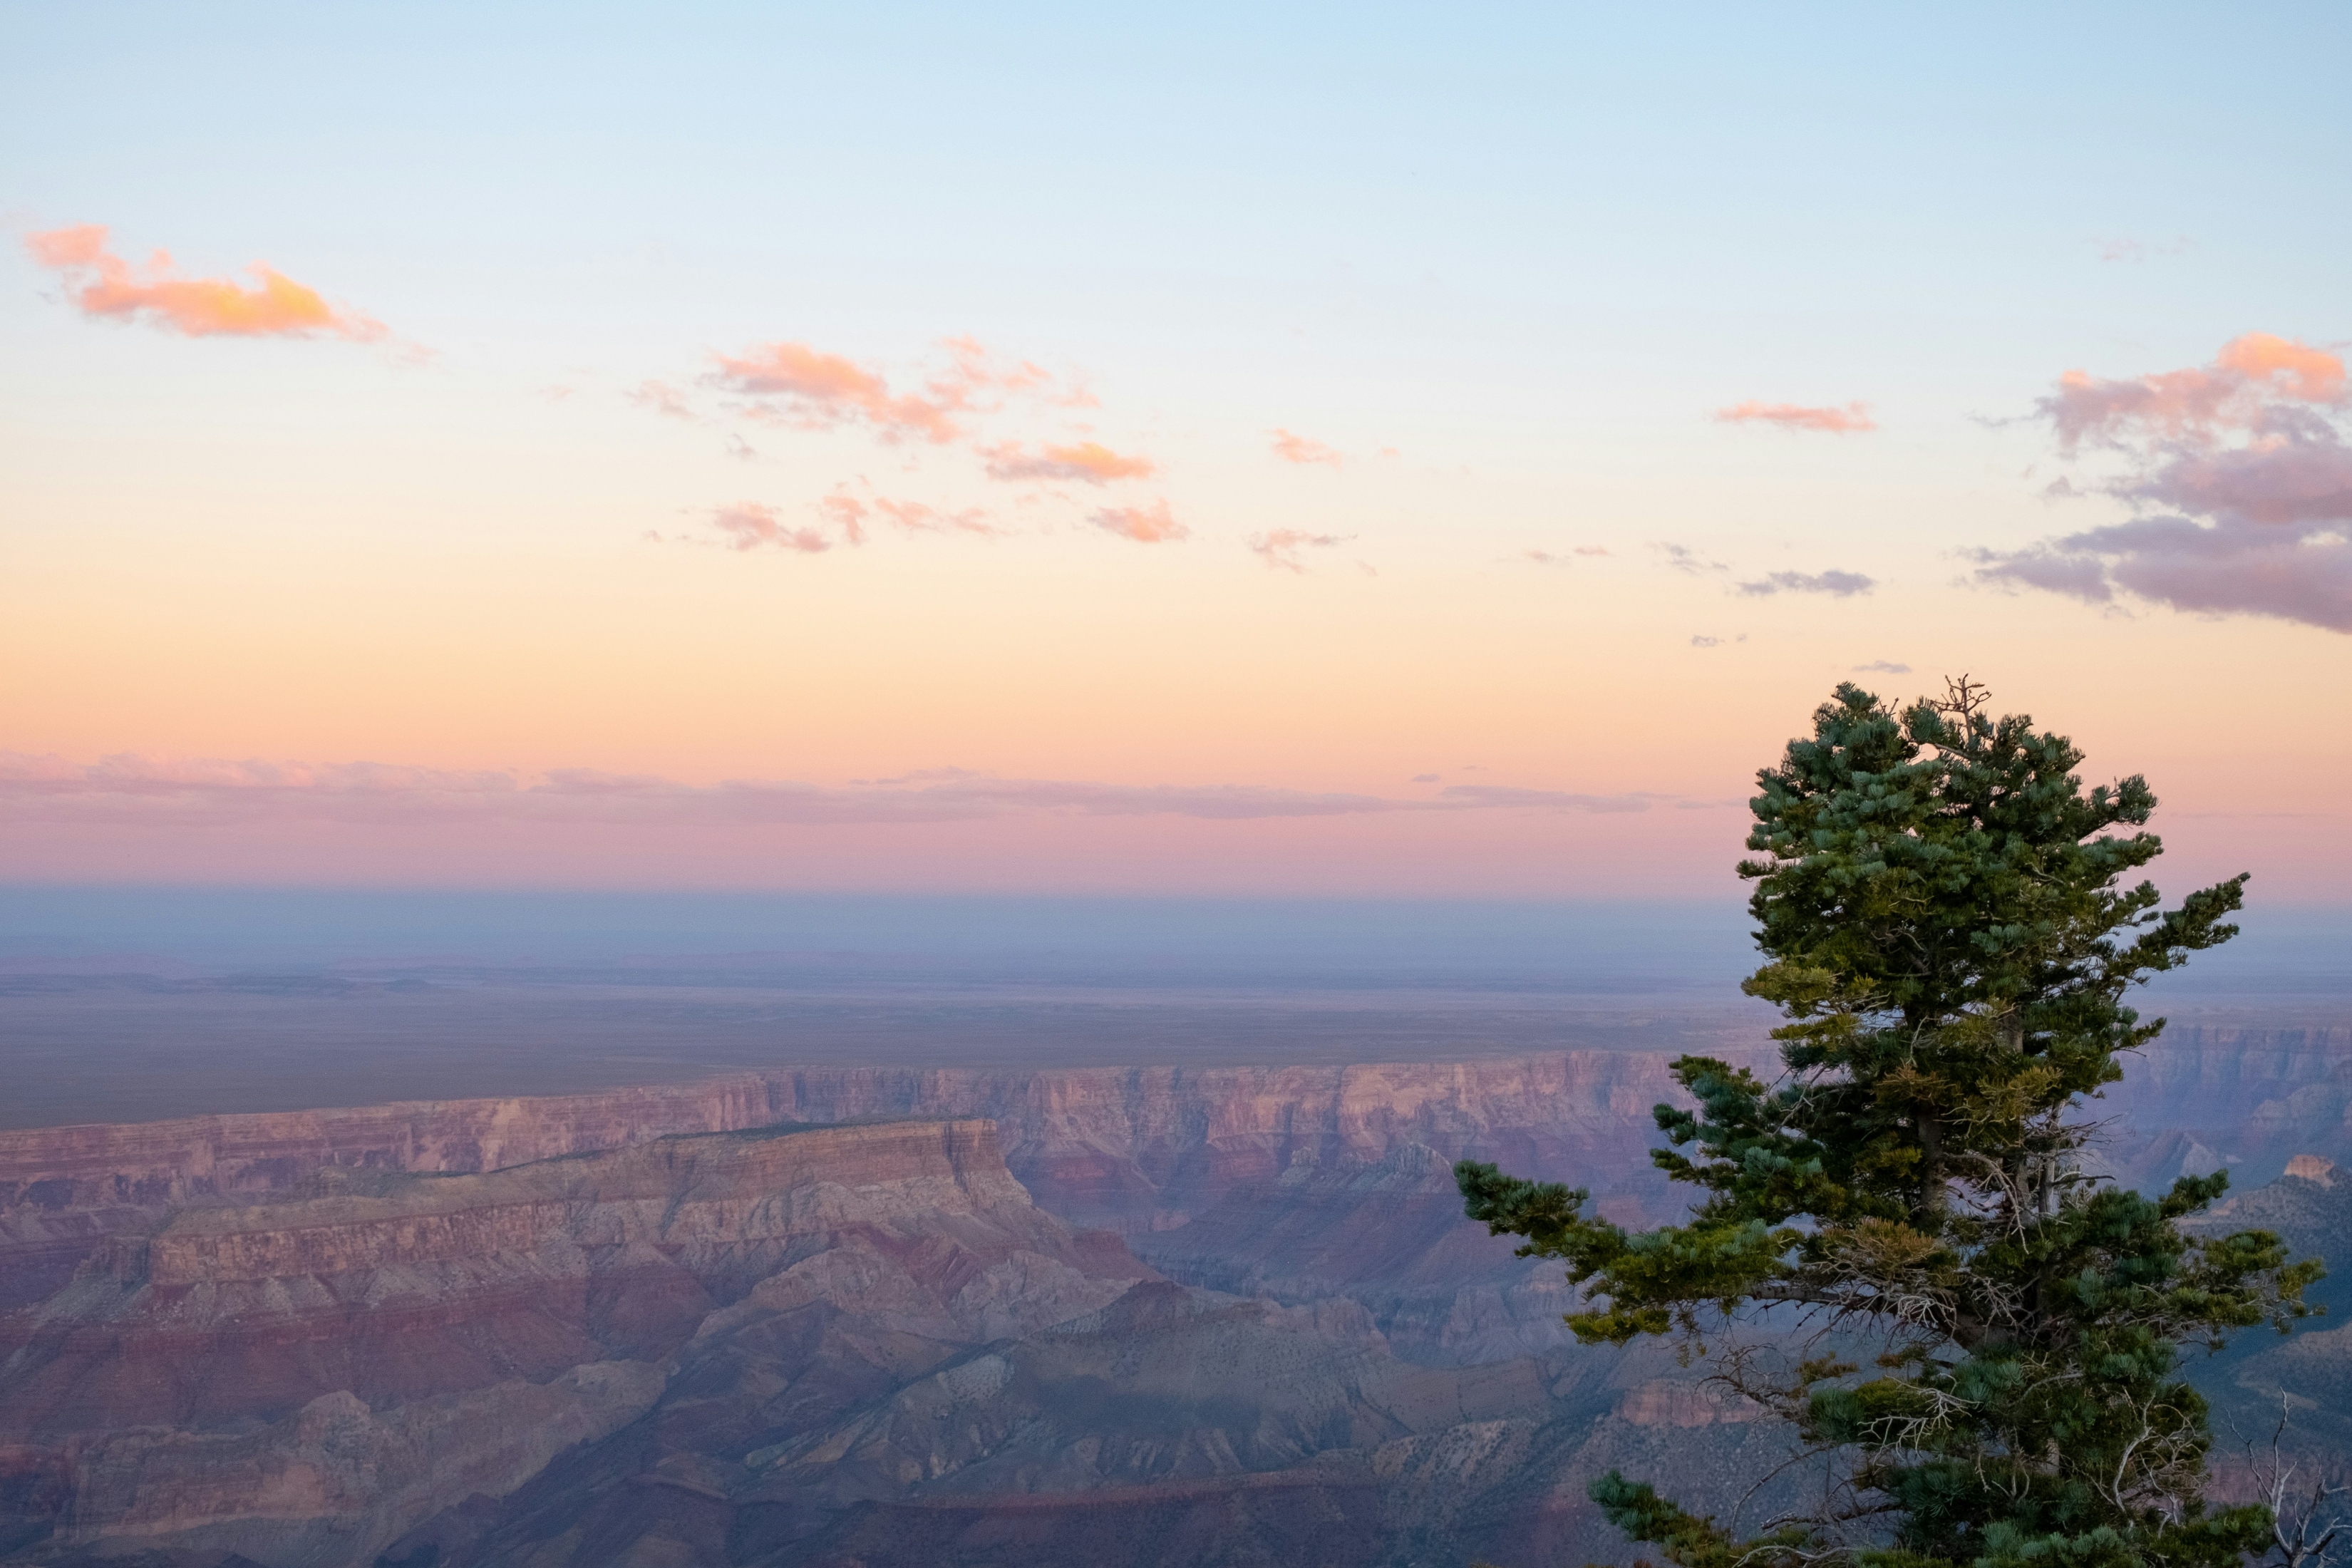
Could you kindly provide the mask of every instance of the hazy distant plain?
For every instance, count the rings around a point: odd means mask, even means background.
[[[1318,1063],[1450,1058],[1566,1048],[1704,1050],[1759,1038],[1770,1016],[1736,989],[1753,959],[1738,904],[1587,905],[861,899],[312,893],[0,889],[0,1127],[20,1127],[415,1100],[554,1093],[797,1063],[982,1068]],[[2274,1026],[2341,1023],[2352,1013],[2345,917],[2334,911],[2257,911],[2245,939],[2148,998],[2184,1021]]]

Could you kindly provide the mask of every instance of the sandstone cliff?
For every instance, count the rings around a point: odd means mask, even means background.
[[[0,1463],[27,1502],[2,1530],[55,1551],[151,1539],[189,1551],[217,1547],[276,1564],[364,1561],[418,1519],[478,1494],[499,1497],[540,1471],[555,1453],[635,1421],[663,1393],[677,1352],[716,1312],[767,1286],[884,1269],[889,1308],[949,1346],[1032,1329],[1100,1307],[1149,1274],[1110,1236],[1080,1236],[1037,1208],[1004,1167],[989,1123],[954,1121],[688,1135],[467,1175],[390,1174],[363,1193],[175,1211],[143,1237],[116,1236],[50,1299],[5,1321],[9,1354],[0,1365]]]
[[[64,1563],[142,1549],[162,1568],[212,1568],[229,1552],[266,1564],[555,1563],[583,1552],[609,1562],[1080,1563],[1140,1541],[1170,1564],[1248,1549],[1297,1563],[1410,1562],[1418,1541],[1529,1563],[1572,1562],[1609,1544],[1570,1478],[1612,1462],[1687,1477],[1693,1495],[1734,1499],[1776,1438],[1650,1352],[1591,1353],[1564,1341],[1565,1282],[1461,1221],[1447,1167],[1465,1154],[1591,1187],[1616,1218],[1661,1218],[1674,1198],[1646,1163],[1652,1103],[1672,1093],[1664,1054],[1582,1050],[1442,1064],[1017,1071],[779,1068],[667,1088],[0,1133],[0,1559]],[[2340,1030],[2239,1032],[2186,1030],[2145,1054],[2108,1100],[2114,1167],[2143,1184],[2221,1165],[2253,1181],[2312,1156],[2244,1214],[2302,1236],[2347,1234],[2324,1161],[2351,1163],[2352,1039]],[[2226,1404],[2285,1385],[2337,1394],[2348,1355],[2326,1333],[2225,1357],[2205,1381]]]
[[[1376,1163],[1410,1142],[1451,1160],[1466,1154],[1584,1182],[1633,1201],[1658,1189],[1643,1154],[1652,1136],[1647,1108],[1672,1090],[1662,1056],[1581,1050],[1454,1063],[1205,1069],[1118,1068],[1009,1072],[816,1068],[732,1075],[693,1084],[530,1100],[471,1100],[0,1132],[0,1310],[49,1295],[113,1233],[147,1229],[167,1210],[246,1204],[375,1173],[476,1173],[687,1132],[883,1118],[986,1118],[999,1124],[1010,1168],[1047,1209],[1076,1224],[1138,1235],[1186,1223],[1237,1184],[1274,1180],[1302,1158],[1326,1166]]]

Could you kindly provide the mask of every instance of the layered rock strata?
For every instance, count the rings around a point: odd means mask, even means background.
[[[989,1118],[1000,1126],[1010,1167],[1045,1207],[1075,1224],[1139,1235],[1184,1224],[1238,1184],[1273,1181],[1302,1159],[1324,1166],[1375,1163],[1409,1142],[1450,1159],[1472,1154],[1534,1173],[1588,1180],[1632,1203],[1658,1189],[1642,1153],[1651,1138],[1648,1107],[1672,1090],[1663,1057],[1593,1050],[1456,1063],[1219,1069],[1133,1068],[996,1073],[828,1068],[733,1075],[688,1085],[537,1099],[439,1102],[0,1132],[0,1310],[47,1296],[113,1233],[142,1231],[170,1209],[250,1204],[384,1173],[472,1173],[687,1132],[890,1118]]]
[[[623,1428],[655,1406],[675,1368],[673,1357],[713,1315],[777,1282],[879,1275],[876,1321],[898,1312],[950,1345],[1029,1330],[1103,1306],[1150,1273],[1107,1233],[1078,1234],[1038,1209],[1004,1166],[989,1123],[967,1121],[688,1135],[465,1175],[384,1174],[358,1191],[242,1206],[204,1205],[173,1211],[146,1235],[111,1237],[48,1300],[0,1321],[0,1493],[22,1500],[1,1532],[56,1552],[150,1540],[188,1552],[221,1548],[274,1563],[363,1562],[419,1519],[474,1496],[499,1497],[541,1470],[556,1453]]]

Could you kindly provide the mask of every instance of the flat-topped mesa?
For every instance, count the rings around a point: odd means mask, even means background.
[[[1670,1197],[1648,1159],[1654,1103],[1675,1097],[1667,1051],[1564,1050],[1454,1061],[1190,1069],[1176,1067],[994,1070],[835,1067],[781,1068],[677,1084],[530,1099],[480,1100],[0,1132],[0,1314],[40,1301],[61,1288],[107,1236],[151,1231],[171,1209],[270,1201],[367,1173],[477,1173],[688,1133],[883,1118],[996,1121],[1009,1168],[1046,1209],[1072,1223],[1139,1237],[1204,1215],[1237,1187],[1265,1184],[1302,1162],[1328,1168],[1375,1164],[1411,1143],[1441,1158],[1494,1160],[1515,1173],[1591,1186],[1606,1213],[1642,1216]],[[2352,1039],[2342,1030],[2273,1031],[2263,1038],[2187,1028],[2147,1051],[2107,1100],[2137,1125],[2180,1126],[2192,1103],[2202,1140],[2258,1181],[2298,1151],[2352,1160]],[[2126,1139],[2117,1146],[2128,1180],[2162,1185],[2194,1151]],[[1760,1040],[1738,1058],[1769,1062],[1770,1045]]]
[[[476,1173],[686,1133],[882,1118],[990,1119],[999,1122],[1008,1165],[1047,1209],[1074,1223],[1141,1235],[1202,1213],[1235,1183],[1270,1179],[1299,1160],[1376,1163],[1404,1141],[1423,1143],[1449,1158],[1470,1152],[1538,1173],[1572,1175],[1626,1169],[1646,1182],[1647,1107],[1669,1089],[1662,1057],[1637,1053],[1572,1051],[1462,1062],[1189,1070],[1176,1068],[1000,1072],[856,1068],[782,1068],[679,1084],[543,1098],[433,1102],[0,1132],[0,1314],[51,1296],[109,1236],[146,1234],[174,1208],[259,1203],[394,1173]]]
[[[209,1201],[237,1202],[294,1187],[325,1169],[446,1173],[487,1171],[682,1133],[732,1131],[793,1120],[775,1104],[768,1080],[756,1074],[733,1074],[682,1084],[634,1086],[574,1095],[392,1103],[364,1107],[210,1115],[138,1123],[79,1125],[0,1131],[0,1212],[17,1205],[43,1209],[176,1205]]]
[[[0,1246],[7,1245],[11,1217],[246,1201],[300,1187],[324,1169],[474,1173],[682,1133],[876,1118],[990,1118],[1002,1125],[1009,1164],[1025,1181],[1039,1173],[1077,1193],[1091,1181],[1106,1208],[1127,1208],[1208,1174],[1208,1163],[1248,1180],[1278,1175],[1301,1151],[1372,1163],[1409,1141],[1452,1157],[1470,1152],[1531,1173],[1605,1177],[1607,1169],[1544,1170],[1547,1158],[1572,1151],[1617,1155],[1630,1130],[1634,1165],[1650,1136],[1649,1106],[1672,1093],[1667,1051],[1578,1049],[1452,1061],[1190,1069],[1178,1067],[994,1070],[799,1066],[571,1095],[399,1103],[358,1108],[205,1116],[153,1122],[0,1131]],[[2142,1121],[2181,1127],[2307,1121],[2332,1140],[2352,1105],[2352,1028],[2226,1030],[2179,1026],[2139,1056],[2106,1100]],[[1725,1053],[1769,1061],[1770,1047],[1759,1039],[1751,1051]],[[2329,1146],[2308,1142],[2279,1149],[2276,1158]]]
[[[1490,1145],[1493,1157],[1540,1158],[1549,1142],[1614,1138],[1623,1124],[1646,1129],[1647,1107],[1669,1086],[1663,1056],[1638,1052],[1565,1051],[1465,1061],[1195,1069],[1163,1068],[1016,1070],[793,1068],[585,1094],[199,1117],[148,1123],[0,1131],[0,1215],[247,1202],[302,1186],[323,1171],[478,1172],[681,1133],[877,1118],[984,1118],[999,1121],[1015,1174],[1051,1168],[1077,1187],[1096,1180],[1112,1208],[1216,1170],[1251,1178],[1278,1174],[1300,1148],[1375,1161],[1406,1140],[1444,1151]],[[1125,1195],[1115,1189],[1139,1180],[1145,1191]]]

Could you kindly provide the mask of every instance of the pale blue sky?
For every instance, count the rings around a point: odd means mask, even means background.
[[[2342,350],[2352,244],[2352,12],[2342,5],[1928,7],[168,5],[0,5],[0,506],[6,510],[0,713],[20,750],[80,765],[114,754],[830,782],[958,765],[1012,778],[1378,791],[1473,763],[1512,786],[1724,804],[1844,673],[1897,662],[1897,696],[1948,667],[2180,784],[2168,798],[2237,825],[2215,857],[2352,868],[2352,826],[2321,793],[2345,746],[2275,677],[2334,690],[2352,642],[2309,612],[2207,615],[2182,597],[2094,603],[1971,584],[1966,549],[2011,551],[2127,515],[2119,499],[2044,500],[2061,456],[2032,407],[2069,368],[2124,379],[2200,365],[2252,331]],[[803,342],[911,387],[959,334],[1091,384],[1100,411],[890,447],[856,421],[726,425],[711,355]],[[190,335],[80,312],[15,239],[97,223],[126,258],[165,247],[189,276],[237,278],[257,260],[387,324],[394,343]],[[1552,894],[1591,867],[1672,858],[1680,887],[1719,879],[1737,835],[1717,823],[1619,853],[1620,826],[1578,820],[1538,879],[1500,827],[1475,855],[1433,838],[1396,887]],[[992,508],[1000,536],[828,536],[827,552],[719,552],[712,518],[745,503],[806,531],[828,496],[887,494],[941,510]],[[1150,485],[1021,498],[982,474],[983,441],[1084,436],[1158,465]],[[1251,883],[1267,853],[1158,845],[1115,885],[1148,889],[1203,865],[1209,890]],[[1714,411],[1746,401],[1871,409],[1877,430],[1853,437],[1720,424]],[[1190,540],[1144,549],[1095,521],[1106,502],[1168,505]],[[1835,570],[1871,577],[1867,594],[1741,595],[1736,584]],[[648,378],[696,390],[704,423],[659,419],[625,395]],[[2263,800],[2218,756],[2230,748],[2271,758],[2294,799]],[[1038,848],[992,847],[955,885],[1019,883]],[[2282,808],[2322,814],[2332,837],[2318,861],[2268,822]],[[1342,452],[1339,468],[1275,463],[1276,426]],[[1337,838],[1303,858],[1352,873],[1389,853]],[[100,875],[104,836],[39,868]],[[1529,552],[1603,551],[1538,579]],[[1335,885],[1312,868],[1265,874],[1298,892]],[[1662,542],[1725,565],[1678,575]],[[1265,539],[1302,536],[1292,574]],[[247,866],[227,848],[185,875]],[[909,849],[895,888],[935,863]]]

